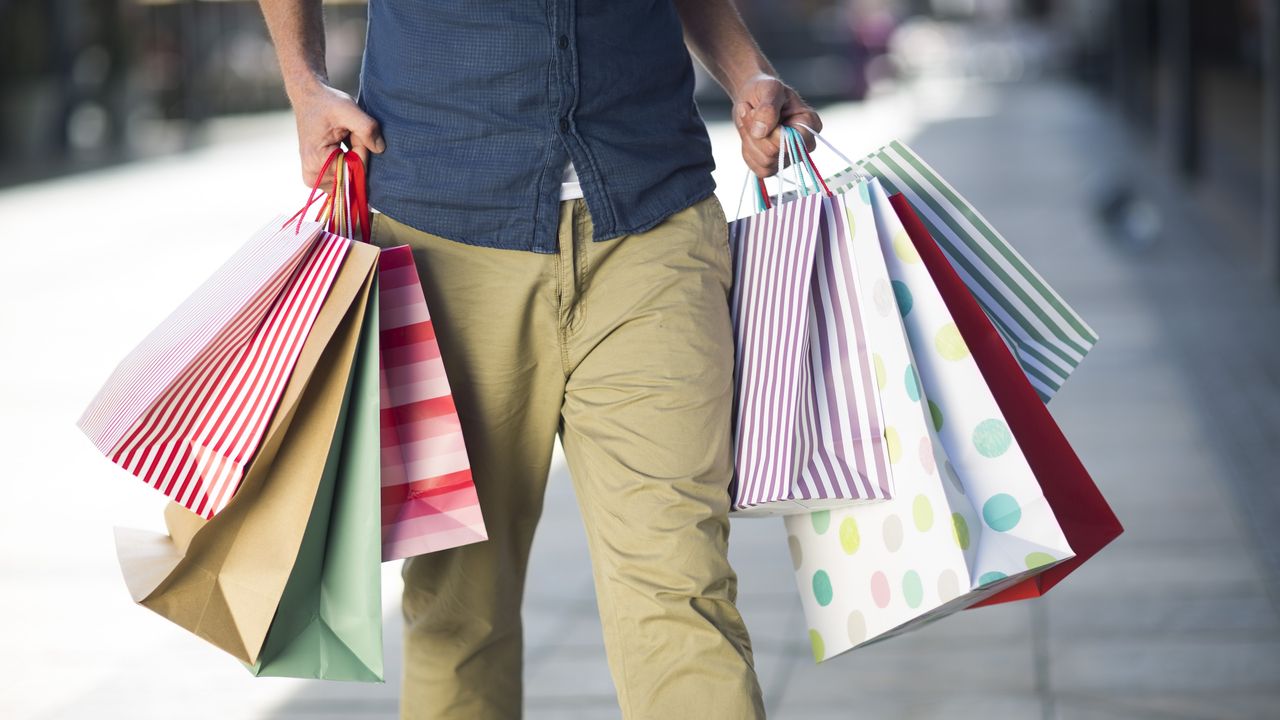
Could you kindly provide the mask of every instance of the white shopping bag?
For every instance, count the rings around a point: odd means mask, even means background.
[[[895,498],[882,503],[786,517],[788,536],[815,658],[818,662],[873,640],[887,637],[963,608],[1074,555],[1029,466],[955,326],[944,303],[877,180],[853,187],[845,196],[851,208],[862,202],[872,213],[880,254],[855,244],[862,269],[879,261],[892,284],[895,304],[909,340],[911,356],[906,365],[885,366],[884,402],[910,401],[916,412],[902,415],[896,430],[897,457],[915,471],[895,473]]]

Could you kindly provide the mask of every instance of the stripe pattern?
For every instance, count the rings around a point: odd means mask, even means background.
[[[815,195],[794,200],[729,225],[734,275],[731,311],[735,337],[735,476],[730,489],[734,512],[741,515],[793,514],[824,507],[885,499],[892,493],[881,407],[874,380],[861,304],[861,293],[849,243],[849,231],[840,200]]]
[[[120,365],[81,417],[79,425],[104,455],[183,506],[208,519],[220,511],[234,495],[266,429],[319,311],[352,241],[320,231],[318,225],[307,224],[300,233],[278,219],[261,230],[153,332]]]
[[[1097,335],[1027,261],[963,197],[905,144],[895,141],[857,162],[862,169],[877,177],[889,194],[901,193],[911,204],[961,278],[1000,332],[1011,344],[1018,362],[1044,402],[1050,400],[1097,342]],[[851,168],[827,179],[834,192],[852,189],[859,180]]]
[[[382,512],[383,561],[395,560],[486,540],[487,536],[458,417],[410,246],[399,246],[382,250],[379,263],[379,299],[381,354],[381,404]]]

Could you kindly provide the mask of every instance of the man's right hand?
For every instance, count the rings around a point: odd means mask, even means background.
[[[317,80],[299,93],[290,93],[297,127],[303,181],[310,187],[316,186],[321,167],[335,148],[345,141],[366,165],[369,152],[380,153],[386,148],[377,121],[362,110],[349,95]],[[330,177],[324,179],[325,185],[330,184],[334,168],[330,167]]]

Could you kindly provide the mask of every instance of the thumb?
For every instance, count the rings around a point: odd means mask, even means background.
[[[751,137],[761,140],[769,135],[777,126],[782,114],[782,103],[785,98],[780,92],[773,92],[773,87],[763,87],[764,92],[748,103],[751,105],[748,117],[743,124],[750,129]]]
[[[780,107],[776,97],[769,97],[751,107],[747,121],[752,138],[762,139],[768,136],[778,125],[780,114]]]

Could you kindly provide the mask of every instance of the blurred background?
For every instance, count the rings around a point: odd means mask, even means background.
[[[1225,241],[1267,264],[1259,269],[1280,278],[1276,205],[1277,143],[1263,137],[1275,127],[1277,73],[1265,50],[1280,46],[1270,2],[1248,0],[738,0],[743,15],[784,78],[815,104],[863,100],[922,75],[950,74],[1010,83],[1047,75],[1072,79],[1106,102],[1110,112],[1122,117],[1147,150],[1167,160],[1166,171],[1193,184],[1198,201],[1222,223]],[[0,171],[0,187],[188,150],[208,142],[211,123],[222,117],[283,109],[285,100],[273,52],[256,3],[249,0],[0,0],[0,132],[9,142]],[[364,39],[364,1],[330,0],[327,4],[328,63],[333,83],[355,94]],[[1126,188],[1116,187],[1109,218],[1123,223],[1135,242],[1153,241],[1159,221],[1148,207],[1130,208]],[[700,72],[698,98],[708,119],[724,118],[728,103],[716,84]]]
[[[905,140],[984,213],[1103,337],[1051,408],[1129,532],[1042,600],[963,613],[911,634],[813,666],[780,522],[735,520],[731,552],[771,718],[1280,718],[1280,129],[1280,2],[1251,0],[736,0],[749,25],[783,77],[821,110],[828,139],[855,158],[896,137]],[[0,225],[7,233],[0,277],[0,437],[6,490],[0,520],[0,718],[394,718],[399,668],[398,566],[384,565],[388,683],[376,686],[250,678],[234,661],[131,603],[115,566],[111,526],[161,528],[162,498],[99,457],[73,426],[77,415],[120,358],[264,222],[301,204],[293,126],[259,8],[250,0],[0,0]],[[533,557],[527,603],[526,715],[536,718],[617,718],[601,643],[583,534],[563,463],[558,456]],[[745,172],[723,91],[701,74],[696,94],[715,146],[720,199],[732,214]],[[366,4],[326,1],[329,73],[337,86],[357,92]],[[841,168],[825,150],[814,157],[827,172]]]

